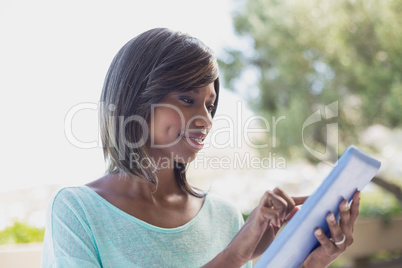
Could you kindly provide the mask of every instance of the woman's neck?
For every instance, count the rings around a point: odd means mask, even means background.
[[[203,198],[196,198],[182,190],[175,180],[174,174],[174,170],[159,170],[156,174],[159,179],[157,188],[144,179],[130,175],[116,174],[109,174],[86,185],[91,188],[110,203],[121,210],[141,220],[153,225],[164,228],[172,228],[180,226],[188,222],[195,217],[200,210],[204,200]]]
[[[178,184],[176,178],[175,179],[174,169],[166,168],[164,169],[159,169],[155,174],[157,177],[157,187],[154,187],[156,186],[150,184],[152,193],[153,196],[157,198],[162,198],[163,199],[165,197],[181,195],[185,194],[185,193]]]
[[[159,203],[159,202],[168,200],[175,197],[182,196],[182,197],[188,195],[181,188],[178,184],[176,180],[173,168],[163,168],[165,169],[160,169],[155,172],[156,177],[157,185],[153,185],[148,181],[143,178],[131,175],[125,174],[113,174],[108,175],[110,180],[113,181],[113,187],[117,191],[127,196],[137,197],[140,196],[150,201]]]

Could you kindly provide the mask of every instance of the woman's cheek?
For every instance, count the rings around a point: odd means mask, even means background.
[[[180,111],[169,107],[164,107],[156,110],[155,111],[153,120],[151,120],[150,131],[150,135],[155,138],[155,144],[162,143],[164,144],[172,142],[179,138],[178,136],[184,131],[185,127],[185,120],[183,114],[180,113]]]

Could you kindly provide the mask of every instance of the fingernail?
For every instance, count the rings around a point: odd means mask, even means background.
[[[322,233],[320,229],[317,229],[314,231],[315,235],[320,236],[321,236]]]
[[[333,213],[332,212],[329,216],[329,220],[331,221],[335,221],[335,218]]]
[[[349,205],[346,199],[345,200],[345,210],[348,210],[349,209]]]

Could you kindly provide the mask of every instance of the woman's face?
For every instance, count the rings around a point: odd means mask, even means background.
[[[167,161],[172,162],[172,160],[182,163],[187,163],[193,160],[200,149],[204,146],[203,142],[205,138],[212,126],[212,119],[211,112],[213,111],[216,94],[213,82],[207,86],[184,92],[172,92],[168,94],[157,104],[152,107],[149,121],[149,138],[147,144],[150,154],[156,162],[163,163]]]

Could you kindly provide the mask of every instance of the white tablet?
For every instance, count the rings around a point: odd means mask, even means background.
[[[341,156],[330,173],[315,192],[311,194],[299,210],[281,231],[257,262],[253,268],[285,268],[299,267],[312,250],[316,248],[319,244],[313,233],[315,228],[320,227],[329,235],[329,228],[325,220],[328,213],[332,211],[338,219],[339,214],[338,209],[340,202],[344,199],[350,201],[356,190],[361,190],[376,174],[380,167],[380,162],[370,156],[354,146],[350,146]]]

